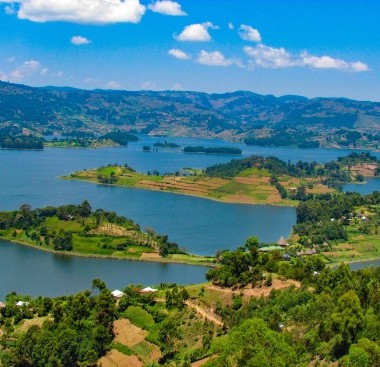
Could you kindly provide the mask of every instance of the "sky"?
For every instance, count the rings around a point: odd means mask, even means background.
[[[343,97],[364,100],[380,101],[380,1],[374,0],[105,0],[0,0],[0,80],[37,86],[69,86],[86,89],[163,90],[188,90],[216,93],[244,90],[279,96],[291,94],[308,96]]]

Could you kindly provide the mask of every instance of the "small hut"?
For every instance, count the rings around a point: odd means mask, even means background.
[[[289,244],[286,239],[282,236],[281,236],[277,242],[277,245],[283,247],[288,247],[289,245]]]
[[[159,291],[156,289],[154,289],[150,287],[147,287],[143,289],[142,288],[141,293],[153,293]]]
[[[125,294],[119,290],[113,290],[115,291],[111,292],[112,296],[117,299],[119,299]]]

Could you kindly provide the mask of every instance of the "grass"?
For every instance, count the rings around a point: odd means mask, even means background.
[[[128,347],[119,343],[112,343],[111,349],[115,349],[120,352],[128,356],[133,355],[134,353],[134,351],[133,351]]]
[[[147,175],[136,172],[133,172],[126,168],[118,166],[108,166],[92,170],[86,170],[72,173],[72,174],[63,178],[70,179],[75,179],[93,182],[99,184],[98,178],[98,174],[108,177],[114,172],[116,180],[114,185],[160,191],[172,192],[176,193],[202,197],[214,200],[236,203],[296,206],[299,202],[289,199],[281,199],[276,189],[269,183],[270,172],[265,169],[259,169],[255,167],[247,169],[241,172],[238,177],[228,179],[216,178],[209,178],[197,172],[197,176],[159,176]],[[289,176],[279,177],[279,179],[289,183]]]
[[[140,307],[136,306],[129,306],[125,312],[124,313],[125,317],[127,317],[132,323],[141,328],[149,331],[153,329],[155,324],[153,317],[146,311]]]

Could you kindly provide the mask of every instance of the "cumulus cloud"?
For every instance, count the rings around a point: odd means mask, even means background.
[[[223,67],[230,66],[235,63],[235,60],[226,58],[220,51],[208,52],[204,50],[201,50],[199,54],[197,59],[197,63],[205,65],[214,66],[219,66]]]
[[[246,41],[257,42],[261,42],[262,39],[260,34],[258,30],[248,25],[241,24],[239,30],[239,34],[241,38],[242,39]]]
[[[148,7],[151,11],[162,14],[166,15],[175,16],[185,16],[188,14],[184,11],[183,11],[180,4],[176,2],[168,0],[164,0],[160,1],[156,1],[155,3],[148,5]]]
[[[157,88],[155,84],[156,83],[154,83],[150,81],[145,81],[147,82],[142,83],[141,88],[144,90],[156,90]]]
[[[18,18],[25,19],[36,22],[62,21],[85,24],[103,24],[127,22],[136,23],[140,22],[141,18],[145,14],[146,8],[144,5],[140,4],[140,0],[48,0],[0,0],[0,3],[10,3],[12,7],[15,3],[19,5],[17,10]]]
[[[261,44],[254,47],[248,46],[244,47],[244,51],[250,58],[251,62],[251,66],[257,66],[265,68],[285,68],[297,65],[293,59],[292,55],[283,48],[275,48]]]
[[[0,70],[0,80],[4,81],[8,80],[8,78],[7,74],[6,74]]]
[[[183,88],[181,84],[182,83],[178,83],[178,82],[174,84],[172,88],[174,90],[179,91],[183,90]]]
[[[92,42],[85,37],[83,37],[79,35],[77,36],[73,36],[70,41],[71,41],[72,44],[77,45],[83,45],[91,43]]]
[[[368,71],[369,69],[368,65],[360,61],[350,62],[329,56],[318,56],[312,55],[307,52],[303,52],[298,55],[294,55],[286,50],[285,48],[276,48],[260,44],[254,47],[247,46],[243,49],[250,59],[249,67],[257,67],[277,69],[279,68],[298,67],[308,67],[316,69],[331,69],[343,71],[360,72]]]
[[[339,59],[328,56],[320,56],[320,57],[312,55],[306,52],[302,52],[300,56],[300,62],[302,65],[307,66],[318,69],[333,69],[350,71],[357,72],[368,71],[369,67],[365,64],[359,61],[353,62],[349,62]]]
[[[228,23],[228,27],[230,30],[234,30],[234,28],[235,28],[233,23],[231,22]]]
[[[185,52],[181,50],[177,49],[172,49],[168,51],[168,54],[178,59],[183,60],[187,60],[191,58],[191,56]]]
[[[217,29],[220,27],[215,26],[210,22],[204,22],[206,23],[197,24],[193,24],[186,26],[182,32],[177,36],[174,37],[179,41],[202,42],[207,42],[211,40],[211,37],[208,31],[208,29]]]
[[[19,82],[30,76],[39,72],[40,72],[41,68],[41,63],[38,61],[31,59],[33,60],[30,60],[26,61],[17,67],[12,71],[11,72],[9,76],[9,79],[13,81]]]
[[[121,89],[121,84],[119,82],[115,81],[110,81],[106,83],[106,88],[111,89]]]

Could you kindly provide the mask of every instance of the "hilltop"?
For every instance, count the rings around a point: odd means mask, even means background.
[[[0,82],[0,134],[11,134],[27,133],[48,135],[53,133],[62,134],[81,132],[102,134],[119,129],[141,134],[214,137],[239,140],[248,138],[247,143],[267,145],[292,145],[316,147],[320,145],[325,146],[365,147],[378,150],[380,123],[380,103],[350,100],[343,98],[309,98],[298,96],[284,96],[262,95],[251,92],[241,91],[219,94],[211,94],[187,91],[147,91],[83,90],[71,88],[50,87],[38,88],[4,82]],[[286,138],[276,135],[280,131]]]

